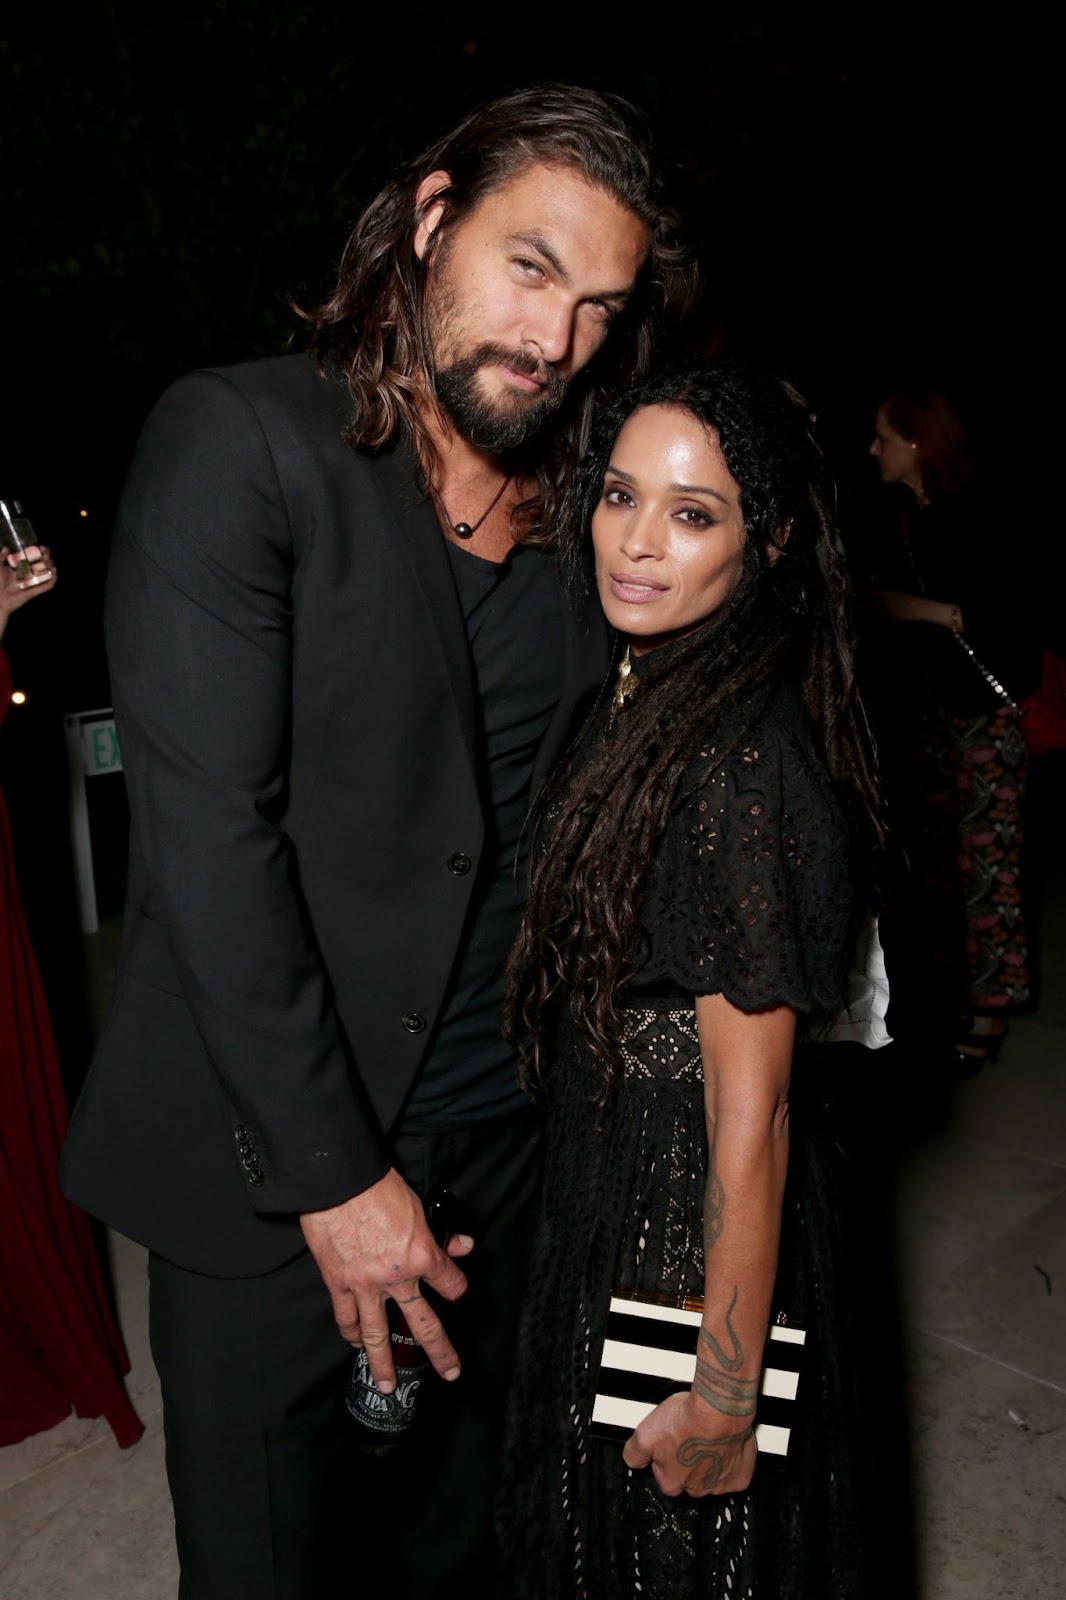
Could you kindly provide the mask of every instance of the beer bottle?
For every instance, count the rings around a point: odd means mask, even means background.
[[[365,1347],[358,1348],[345,1396],[347,1410],[358,1426],[361,1447],[369,1454],[380,1456],[390,1453],[409,1433],[415,1419],[415,1410],[419,1387],[430,1369],[430,1364],[395,1301],[389,1301],[387,1309],[390,1329],[390,1346],[396,1374],[396,1386],[392,1394],[383,1394],[372,1377]],[[442,1247],[453,1229],[449,1223],[454,1200],[447,1190],[437,1188],[423,1201],[427,1222],[434,1237]]]
[[[346,1407],[359,1427],[361,1448],[374,1455],[386,1455],[404,1438],[413,1424],[418,1390],[430,1367],[423,1350],[411,1333],[406,1321],[395,1302],[390,1302],[388,1307],[391,1352],[396,1372],[396,1387],[391,1394],[383,1394],[372,1377],[365,1347],[358,1349],[346,1393]]]

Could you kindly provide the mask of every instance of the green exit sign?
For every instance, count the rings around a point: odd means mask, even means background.
[[[96,720],[83,720],[79,726],[83,771],[86,776],[98,775],[122,771],[122,762],[114,720],[108,718]]]

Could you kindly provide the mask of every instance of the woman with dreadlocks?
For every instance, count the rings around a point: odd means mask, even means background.
[[[833,1203],[815,1141],[790,1155],[790,1091],[797,1034],[811,1011],[838,1006],[855,930],[857,864],[878,834],[870,757],[852,677],[848,591],[805,407],[790,386],[722,360],[676,368],[631,390],[603,416],[565,512],[560,551],[571,582],[581,582],[590,527],[600,601],[618,635],[619,669],[541,808],[529,907],[511,961],[508,1019],[529,1088],[547,1101],[550,1132],[546,1196],[516,1372],[501,1525],[516,1594],[543,1600],[688,1600],[855,1600],[862,1590],[846,1420],[855,1413],[834,1290]],[[611,1295],[703,1304],[689,1337],[696,1358],[693,1384],[660,1402],[621,1444],[597,1437],[590,1422]],[[817,1364],[784,1474],[757,1467],[756,1417],[767,1325],[779,1307],[806,1321]]]

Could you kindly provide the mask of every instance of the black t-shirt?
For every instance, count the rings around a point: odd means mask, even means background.
[[[564,673],[564,642],[559,589],[550,555],[532,547],[516,545],[502,563],[490,562],[449,541],[447,546],[468,635],[477,694],[480,738],[480,781],[486,820],[486,838],[463,937],[446,1002],[426,1059],[403,1116],[403,1131],[443,1131],[523,1107],[527,1102],[517,1083],[514,1055],[500,1034],[505,964],[524,908],[531,776],[537,752],[560,696]]]

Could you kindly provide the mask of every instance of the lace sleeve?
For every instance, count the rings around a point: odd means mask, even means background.
[[[741,1009],[756,1010],[784,1002],[799,1011],[836,1006],[842,994],[852,933],[852,904],[846,831],[840,809],[807,730],[790,720],[770,720],[754,738],[716,767],[713,747],[700,754],[683,799],[668,829],[642,913],[645,950],[634,981],[641,991],[664,981],[695,995],[721,993]]]

